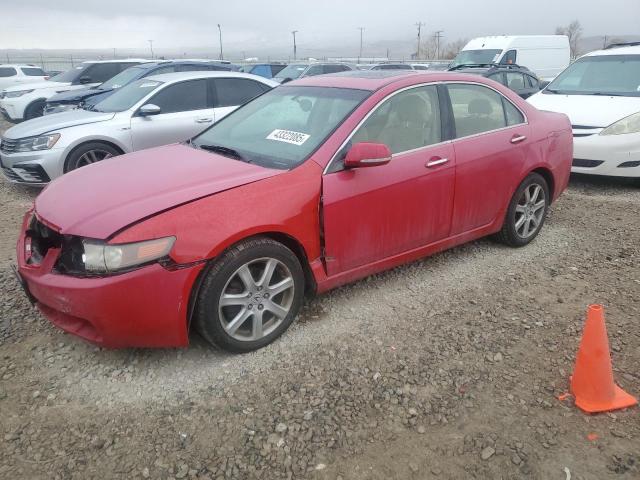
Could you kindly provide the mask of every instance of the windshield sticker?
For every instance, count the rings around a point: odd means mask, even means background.
[[[288,130],[276,129],[267,136],[266,139],[279,141],[296,145],[300,146],[306,142],[310,136],[310,135],[303,133]]]

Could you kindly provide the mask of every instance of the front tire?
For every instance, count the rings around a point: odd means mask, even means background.
[[[66,160],[64,169],[65,173],[99,161],[105,160],[112,157],[120,155],[120,152],[113,147],[105,143],[99,142],[90,142],[81,145],[71,152]]]
[[[195,312],[194,325],[201,335],[211,344],[226,350],[240,353],[252,351],[266,346],[287,330],[295,318],[302,304],[304,293],[304,273],[296,255],[284,245],[269,238],[260,237],[242,242],[230,249],[214,262],[204,278],[198,295]]]
[[[521,247],[527,245],[538,235],[545,221],[550,201],[549,189],[546,180],[537,173],[530,173],[523,181],[514,194],[509,205],[501,231],[496,236],[498,241],[513,247]]]

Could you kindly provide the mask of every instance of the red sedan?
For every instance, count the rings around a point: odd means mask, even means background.
[[[572,157],[571,125],[564,115],[536,110],[502,85],[481,77],[446,72],[358,71],[313,77],[286,84],[260,96],[188,142],[128,154],[69,173],[45,188],[25,218],[17,249],[19,275],[26,290],[47,318],[60,328],[106,347],[151,347],[186,346],[192,324],[209,342],[237,353],[257,349],[273,341],[289,327],[300,308],[305,293],[319,293],[366,276],[490,234],[514,248],[528,244],[540,232],[550,203],[566,188]]]

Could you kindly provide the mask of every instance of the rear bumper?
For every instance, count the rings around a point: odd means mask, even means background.
[[[191,289],[203,265],[171,270],[155,264],[122,274],[102,277],[82,278],[59,274],[52,271],[60,250],[50,249],[40,265],[27,265],[24,255],[24,227],[17,246],[18,270],[37,306],[47,319],[61,329],[99,345],[110,348],[139,347],[176,347],[188,345],[188,314]]]
[[[609,176],[630,177],[640,177],[640,133],[613,135],[600,135],[596,134],[583,137],[574,137],[574,159],[571,171],[575,173]]]

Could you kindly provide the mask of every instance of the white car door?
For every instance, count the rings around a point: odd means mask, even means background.
[[[225,77],[212,79],[214,87],[215,97],[214,103],[215,107],[215,122],[219,120],[240,106],[246,103],[257,96],[271,89],[272,88],[267,85],[251,79],[230,77],[226,78]]]
[[[131,120],[131,133],[133,149],[137,150],[184,141],[196,135],[213,123],[214,119],[214,110],[211,106],[211,101],[206,79],[194,79],[168,85],[146,101],[145,106],[150,104],[160,106],[160,112],[154,115],[142,116],[139,112],[135,113]]]

